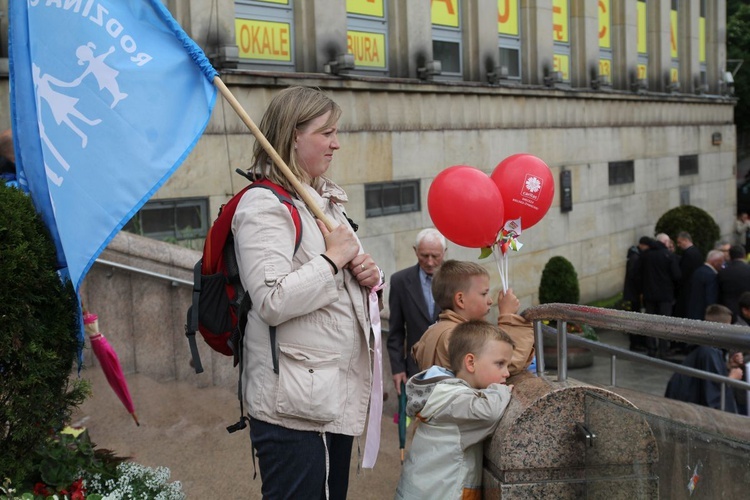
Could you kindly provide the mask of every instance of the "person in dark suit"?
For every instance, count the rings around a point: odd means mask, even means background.
[[[642,308],[642,283],[640,258],[642,253],[647,251],[653,238],[642,236],[637,245],[632,246],[627,250],[626,267],[626,271],[623,288],[623,305],[626,310],[637,312],[641,312]],[[630,346],[630,351],[646,351],[646,337],[632,333],[629,334]]]
[[[718,303],[719,294],[718,273],[724,262],[724,253],[720,250],[711,250],[708,254],[705,263],[694,272],[691,279],[690,288],[690,293],[686,307],[687,318],[701,320],[705,320],[705,310],[709,305]]]
[[[681,249],[682,253],[679,263],[680,264],[681,278],[677,289],[674,316],[679,317],[688,317],[687,313],[688,301],[691,294],[691,279],[694,272],[704,264],[704,258],[702,252],[693,243],[691,235],[687,232],[683,231],[677,235],[677,246]],[[715,302],[706,303],[706,306]]]
[[[740,296],[743,292],[750,291],[750,266],[745,261],[746,253],[744,247],[740,245],[732,245],[729,250],[729,261],[725,263],[725,267],[719,271],[718,275],[719,287],[719,303],[729,308],[732,312],[735,319],[738,317],[739,312],[738,301]]]
[[[432,276],[442,263],[445,255],[446,247],[446,240],[436,229],[428,228],[420,232],[417,236],[414,248],[418,261],[417,265],[394,273],[390,279],[389,302],[390,315],[389,320],[389,333],[387,345],[395,387],[399,395],[401,390],[401,382],[406,382],[408,378],[420,371],[410,353],[413,346],[420,339],[427,328],[436,321],[441,310],[434,302],[431,289]]]
[[[681,273],[676,255],[668,250],[667,245],[670,239],[667,234],[659,233],[651,243],[650,248],[642,254],[641,259],[642,286],[644,307],[647,314],[654,314],[668,316],[672,316],[675,285],[680,279]],[[648,337],[647,341],[648,355],[652,357],[658,356],[664,359],[668,354],[669,344],[667,340]]]

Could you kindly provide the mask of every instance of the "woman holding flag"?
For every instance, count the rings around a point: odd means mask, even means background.
[[[243,387],[250,417],[251,439],[258,458],[264,498],[346,498],[353,437],[363,433],[369,401],[372,378],[371,353],[373,338],[368,294],[383,283],[383,276],[370,255],[365,253],[342,208],[348,197],[340,187],[324,177],[339,146],[336,127],[341,111],[338,105],[319,90],[293,86],[278,93],[271,101],[258,127],[300,183],[305,193],[296,192],[294,185],[273,164],[272,158],[259,142],[255,147],[251,171],[256,177],[268,179],[291,193],[301,221],[301,244],[295,250],[296,227],[289,209],[268,189],[250,189],[241,197],[232,226],[242,284],[252,299],[243,345]],[[311,199],[328,219],[333,221],[329,229],[299,198]],[[278,359],[278,373],[274,372],[273,360]],[[268,339],[275,327],[275,342]]]

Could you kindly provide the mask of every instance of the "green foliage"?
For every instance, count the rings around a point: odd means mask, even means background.
[[[657,222],[655,228],[655,233],[667,233],[675,242],[679,232],[686,231],[691,235],[694,244],[701,252],[704,257],[714,246],[720,235],[720,229],[712,216],[705,211],[697,207],[688,205],[678,207],[674,208],[664,213]]]
[[[550,259],[543,269],[539,289],[539,300],[540,304],[553,303],[559,303],[578,304],[580,297],[580,292],[577,275],[574,267],[568,260],[561,256],[555,256]]]
[[[728,0],[727,5],[727,27],[726,31],[727,59],[738,60],[744,60],[744,64],[734,77],[735,96],[739,99],[734,110],[736,124],[739,132],[750,130],[750,70],[747,65],[750,61],[750,6],[744,0]],[[727,70],[731,71],[735,68],[736,64],[727,64]]]
[[[70,416],[71,411],[84,400],[88,392],[88,385],[80,380],[71,380],[70,375],[78,348],[77,335],[78,323],[75,293],[70,282],[63,284],[55,270],[55,250],[44,225],[35,212],[29,198],[16,189],[0,184],[0,274],[4,283],[0,290],[0,374],[0,472],[15,484],[22,484],[34,468],[35,452],[48,438],[52,430],[59,429]]]

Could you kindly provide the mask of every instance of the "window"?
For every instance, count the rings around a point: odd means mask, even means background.
[[[638,0],[637,5],[637,80],[645,82],[647,79],[648,55],[647,32],[647,9],[646,0]],[[630,82],[634,83],[638,82]]]
[[[634,182],[634,161],[630,160],[631,161],[609,162],[609,186],[632,183]]]
[[[698,40],[699,40],[699,60],[700,86],[699,92],[703,92],[708,91],[707,78],[706,51],[706,0],[700,0]]]
[[[387,73],[388,69],[387,58],[387,41],[388,37],[387,24],[387,15],[385,0],[346,0],[347,14],[347,51],[354,55],[355,70],[359,71]]]
[[[235,0],[235,20],[236,42],[239,48],[240,68],[282,71],[294,71],[294,31],[292,1],[288,0]]]
[[[366,217],[376,217],[380,216],[420,211],[420,187],[419,180],[408,180],[406,181],[366,184],[365,189]]]
[[[500,71],[503,77],[519,80],[521,77],[521,41],[519,0],[498,0],[498,33],[499,59]]]
[[[680,34],[678,27],[678,0],[671,0],[670,21],[670,51],[671,57],[670,76],[669,85],[676,85],[670,88],[678,88],[679,76],[679,53],[678,48]]]
[[[569,26],[570,26],[569,7],[569,0],[553,0],[553,67],[552,71],[559,74],[563,82],[570,82],[570,66],[571,52]]]
[[[612,63],[613,57],[611,39],[611,14],[610,10],[611,0],[598,0],[599,28],[598,34],[599,40],[599,78],[600,84],[610,84],[612,81]]]
[[[698,155],[687,155],[679,157],[679,176],[695,175],[699,173]]]
[[[125,226],[124,230],[156,239],[165,240],[181,240],[202,238],[206,236],[208,228],[208,200],[204,198],[165,200],[147,202]]]
[[[460,28],[460,9],[458,0],[441,0],[432,2],[431,8],[433,51],[433,60],[441,62],[441,76],[451,79],[462,79],[462,60],[461,56],[462,32]]]

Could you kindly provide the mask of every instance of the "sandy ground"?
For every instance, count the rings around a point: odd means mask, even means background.
[[[111,449],[121,456],[130,456],[136,462],[153,467],[165,466],[171,469],[171,479],[180,481],[188,499],[261,499],[260,475],[253,481],[253,467],[249,435],[246,431],[228,434],[224,427],[237,421],[239,414],[239,404],[233,392],[225,388],[196,388],[185,382],[159,382],[141,374],[128,375],[127,380],[141,426],[137,426],[108,385],[98,366],[83,369],[81,376],[91,382],[93,394],[73,415],[73,424],[87,427],[92,440],[98,447]],[[381,430],[381,448],[375,468],[357,471],[357,443],[355,439],[350,476],[349,498],[361,499],[385,499],[393,497],[400,473],[398,433],[392,417],[395,410],[395,397],[390,397],[385,406]],[[359,442],[363,454],[365,442],[363,436]]]

